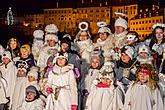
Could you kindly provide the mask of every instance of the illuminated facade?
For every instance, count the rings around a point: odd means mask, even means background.
[[[115,12],[121,12],[126,14],[128,19],[128,23],[129,22],[131,18],[135,17],[138,13],[138,5],[136,4],[134,5],[120,6],[113,6],[112,10],[113,14],[112,12],[112,17],[115,18]]]
[[[86,22],[90,23],[90,27],[92,32],[95,33],[97,32],[98,28],[96,24],[99,21],[106,21],[109,25],[110,19],[109,21],[110,15],[110,11],[108,7],[87,7],[85,8],[75,8],[77,9],[69,8],[64,8],[48,9],[44,9],[45,24],[55,23],[59,28],[60,31],[64,31],[69,32],[76,31],[78,26],[78,22],[79,23],[83,21],[87,21]]]
[[[153,5],[152,8],[153,9],[148,9],[148,8],[144,10],[140,10],[140,13],[136,16],[130,20],[129,25],[130,23],[130,31],[134,31],[138,32],[140,40],[144,40],[152,31],[152,28],[153,24],[159,23],[163,23],[163,15],[161,11],[163,11],[159,9],[159,6],[157,6]]]

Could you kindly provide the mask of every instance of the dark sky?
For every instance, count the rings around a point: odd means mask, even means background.
[[[13,11],[17,12],[26,13],[31,12],[29,13],[34,12],[38,12],[42,10],[42,8],[52,8],[56,6],[56,1],[57,1],[61,2],[60,6],[63,5],[63,7],[80,7],[81,1],[82,0],[5,0],[5,2],[1,2],[0,5],[0,11],[2,12],[6,12],[11,5]],[[116,0],[112,0],[114,2],[114,5],[122,5],[122,4],[126,5],[126,2],[132,3],[136,1],[140,2],[138,3],[144,6],[144,4],[150,4],[151,2],[152,1],[160,1],[161,3],[159,4],[164,5],[165,5],[165,0]],[[104,2],[106,0],[94,0],[92,1],[100,2],[100,1]],[[88,2],[91,0],[84,0],[84,2]],[[107,0],[109,1],[107,2],[111,1],[111,0]]]

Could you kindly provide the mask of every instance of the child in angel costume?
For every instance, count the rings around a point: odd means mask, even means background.
[[[139,68],[138,68],[136,72],[137,78],[135,82],[131,83],[126,93],[125,97],[124,110],[164,110],[163,107],[163,103],[159,87],[158,86],[158,76],[154,69],[153,65],[149,64],[145,63],[147,64],[141,64]]]
[[[46,89],[47,95],[46,106],[45,110],[77,110],[78,101],[77,88],[76,80],[75,78],[73,68],[75,67],[71,64],[68,64],[68,58],[67,53],[57,53],[57,54],[54,60],[55,65],[54,66],[52,72],[51,70],[48,76],[48,80],[47,82]]]
[[[23,103],[20,107],[19,106],[17,110],[44,110],[44,106],[43,102],[40,98],[40,96],[38,90],[35,88],[36,87],[31,85],[27,87],[25,91],[26,91],[25,93],[26,95]]]
[[[107,61],[101,69],[100,68],[99,78],[93,81],[93,85],[91,87],[91,91],[87,99],[86,106],[86,110],[122,110],[123,106],[124,92],[122,91],[124,91],[121,85],[119,86],[118,87],[119,81],[118,84],[117,84],[114,77],[114,73],[112,67],[113,67],[112,63],[108,62]]]

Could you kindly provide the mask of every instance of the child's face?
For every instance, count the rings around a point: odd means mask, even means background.
[[[99,62],[98,59],[94,58],[91,60],[91,65],[93,69],[94,67],[94,69],[98,67],[99,66]]]
[[[49,65],[49,67],[53,65],[53,62],[49,61],[47,64],[48,67]]]
[[[29,101],[33,101],[36,95],[34,93],[30,92],[29,91],[26,95],[26,100]]]
[[[22,69],[18,69],[17,77],[18,76],[26,76],[26,71]]]
[[[70,46],[66,43],[62,43],[61,45],[61,49],[63,53],[64,52],[68,51],[69,47]]]
[[[122,33],[125,29],[124,27],[120,26],[115,26],[115,33],[118,34]]]
[[[158,27],[155,31],[156,39],[159,41],[163,40],[163,30],[159,28]]]
[[[143,58],[147,58],[148,56],[149,55],[145,52],[140,52],[139,56]]]
[[[28,80],[29,82],[36,81],[35,77],[33,76],[28,75]]]
[[[23,58],[27,58],[29,55],[28,51],[24,48],[21,50],[21,57]]]
[[[9,63],[10,61],[10,59],[6,57],[2,58],[3,65],[4,63],[5,65]]]
[[[146,83],[149,79],[149,75],[145,74],[146,73],[139,72],[138,74],[138,78],[141,83]]]
[[[131,59],[126,53],[121,53],[121,59],[124,63],[128,63]]]
[[[99,37],[102,41],[105,41],[106,40],[108,36],[107,37],[107,33],[101,33],[100,32]]]
[[[129,44],[132,44],[136,42],[136,40],[134,39],[132,40],[127,40],[128,45]]]
[[[106,84],[110,85],[110,84],[112,81],[108,78],[103,77],[101,78],[100,79],[102,83],[102,84]]]
[[[66,63],[66,59],[62,57],[61,58],[57,58],[57,65],[61,67],[64,67]]]
[[[80,36],[79,34],[79,39],[80,41],[84,41],[88,39],[88,37],[87,32],[81,32]]]
[[[54,47],[56,44],[55,40],[51,39],[49,40],[47,40],[47,42],[50,47]]]
[[[10,47],[12,50],[16,48],[17,46],[17,42],[15,41],[11,41],[10,43]]]

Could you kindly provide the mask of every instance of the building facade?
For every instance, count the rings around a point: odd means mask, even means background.
[[[130,31],[134,31],[138,32],[139,36],[140,41],[141,40],[144,40],[148,35],[149,37],[149,33],[150,35],[152,31],[152,26],[157,23],[163,23],[163,14],[161,9],[159,9],[159,6],[157,6],[153,5],[152,8],[153,9],[149,9],[147,8],[143,10],[140,10],[140,13],[130,20],[129,25],[130,23]]]

